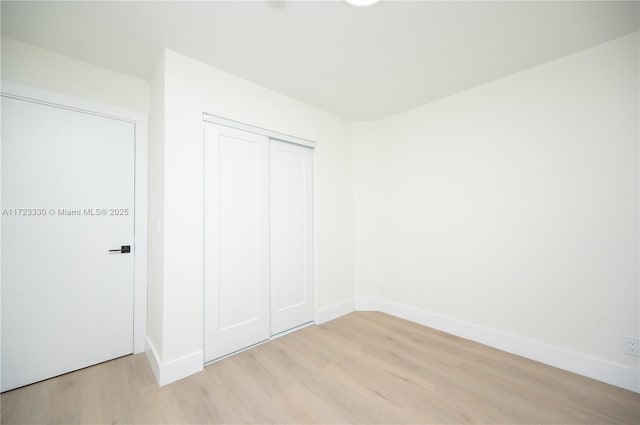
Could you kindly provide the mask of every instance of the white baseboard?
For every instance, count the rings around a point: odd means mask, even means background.
[[[467,339],[555,367],[600,381],[635,392],[640,394],[640,372],[629,367],[562,348],[531,339],[462,321],[401,304],[382,299],[369,298],[355,300],[356,310],[365,311],[379,311],[454,335]]]
[[[163,386],[203,370],[204,364],[203,351],[198,351],[193,353],[165,363],[162,362],[155,347],[147,336],[146,343],[146,354],[157,382],[159,386]]]
[[[330,307],[325,308],[318,311],[316,317],[316,323],[321,324],[333,320],[339,317],[355,311],[355,305],[354,300],[349,300]]]
[[[160,373],[159,373],[161,361],[156,349],[154,345],[147,335],[145,342],[145,353],[149,363],[157,382],[159,382],[159,377]]]

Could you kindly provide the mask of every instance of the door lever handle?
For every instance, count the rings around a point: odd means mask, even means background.
[[[130,245],[124,245],[119,249],[110,249],[109,252],[130,253],[131,252],[131,248]]]

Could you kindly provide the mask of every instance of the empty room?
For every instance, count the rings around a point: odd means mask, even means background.
[[[640,424],[640,1],[415,1],[367,0],[303,1],[1,1],[0,210],[0,422],[11,424]]]

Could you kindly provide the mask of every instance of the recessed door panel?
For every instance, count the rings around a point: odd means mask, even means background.
[[[269,281],[268,162],[268,137],[207,123],[205,127],[205,361],[210,361],[269,338]]]
[[[301,146],[275,140],[271,140],[270,154],[271,266],[271,335],[276,334],[309,322],[313,320],[312,215],[312,149]]]
[[[260,149],[259,143],[240,139],[220,136],[220,158],[219,207],[220,211],[219,222],[220,259],[219,268],[219,295],[220,329],[225,329],[258,319],[260,315],[259,297],[261,280],[260,273],[260,245],[261,233],[260,224],[261,204],[260,183],[258,179],[261,166]],[[239,302],[228,302],[235,299]]]

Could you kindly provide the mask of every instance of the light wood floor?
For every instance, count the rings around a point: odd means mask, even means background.
[[[322,325],[309,327],[208,366],[203,372],[161,388],[157,387],[144,355],[129,356],[2,394],[1,420],[3,424],[20,423],[255,423],[324,424],[425,423],[458,424],[464,423],[543,424],[640,424],[640,395],[518,357],[380,313],[358,312]]]

